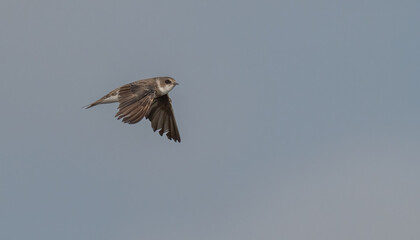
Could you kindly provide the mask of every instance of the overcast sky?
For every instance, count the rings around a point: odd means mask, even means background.
[[[331,1],[327,0],[269,1],[198,0],[162,1],[111,1],[107,0],[37,1],[1,0],[0,8],[0,239],[86,240],[91,239],[170,239],[179,240],[284,239],[291,240],[420,239],[420,30],[420,2],[416,0],[389,1],[385,0]],[[148,121],[128,126],[115,119],[117,104],[102,105],[86,110],[81,108],[119,86],[137,80],[156,76],[171,76],[181,83],[170,93],[182,141],[178,144],[153,132]]]

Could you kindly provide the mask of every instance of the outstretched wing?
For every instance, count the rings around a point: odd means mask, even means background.
[[[153,102],[150,108],[150,112],[145,117],[151,121],[151,125],[154,131],[158,130],[160,129],[159,133],[161,136],[166,132],[167,132],[166,136],[171,140],[181,142],[181,140],[177,126],[172,107],[171,103],[171,99],[167,95],[163,95],[163,96],[156,98]]]
[[[125,123],[133,124],[138,122],[144,118],[149,111],[154,99],[155,95],[155,91],[148,89],[144,83],[140,82],[134,82],[120,87],[118,100],[120,104],[118,108],[119,110],[115,116],[122,120]]]

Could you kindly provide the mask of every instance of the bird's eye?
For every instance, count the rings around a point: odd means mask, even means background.
[[[165,80],[166,85],[167,84],[170,84],[172,82],[169,80]]]

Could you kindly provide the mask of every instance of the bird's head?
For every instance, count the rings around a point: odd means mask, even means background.
[[[156,77],[157,83],[158,88],[161,93],[161,95],[164,95],[170,92],[178,83],[173,78],[169,77],[158,77],[157,79]]]

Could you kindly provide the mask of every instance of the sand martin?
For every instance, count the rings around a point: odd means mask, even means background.
[[[138,122],[145,117],[151,121],[151,125],[154,131],[161,129],[158,133],[162,136],[165,131],[168,139],[180,142],[181,140],[178,130],[170,98],[169,99],[168,93],[178,84],[172,77],[157,77],[141,80],[140,80],[127,84],[115,89],[95,102],[85,107],[86,109],[101,104],[119,102],[118,113],[114,116],[126,123],[133,124]]]

